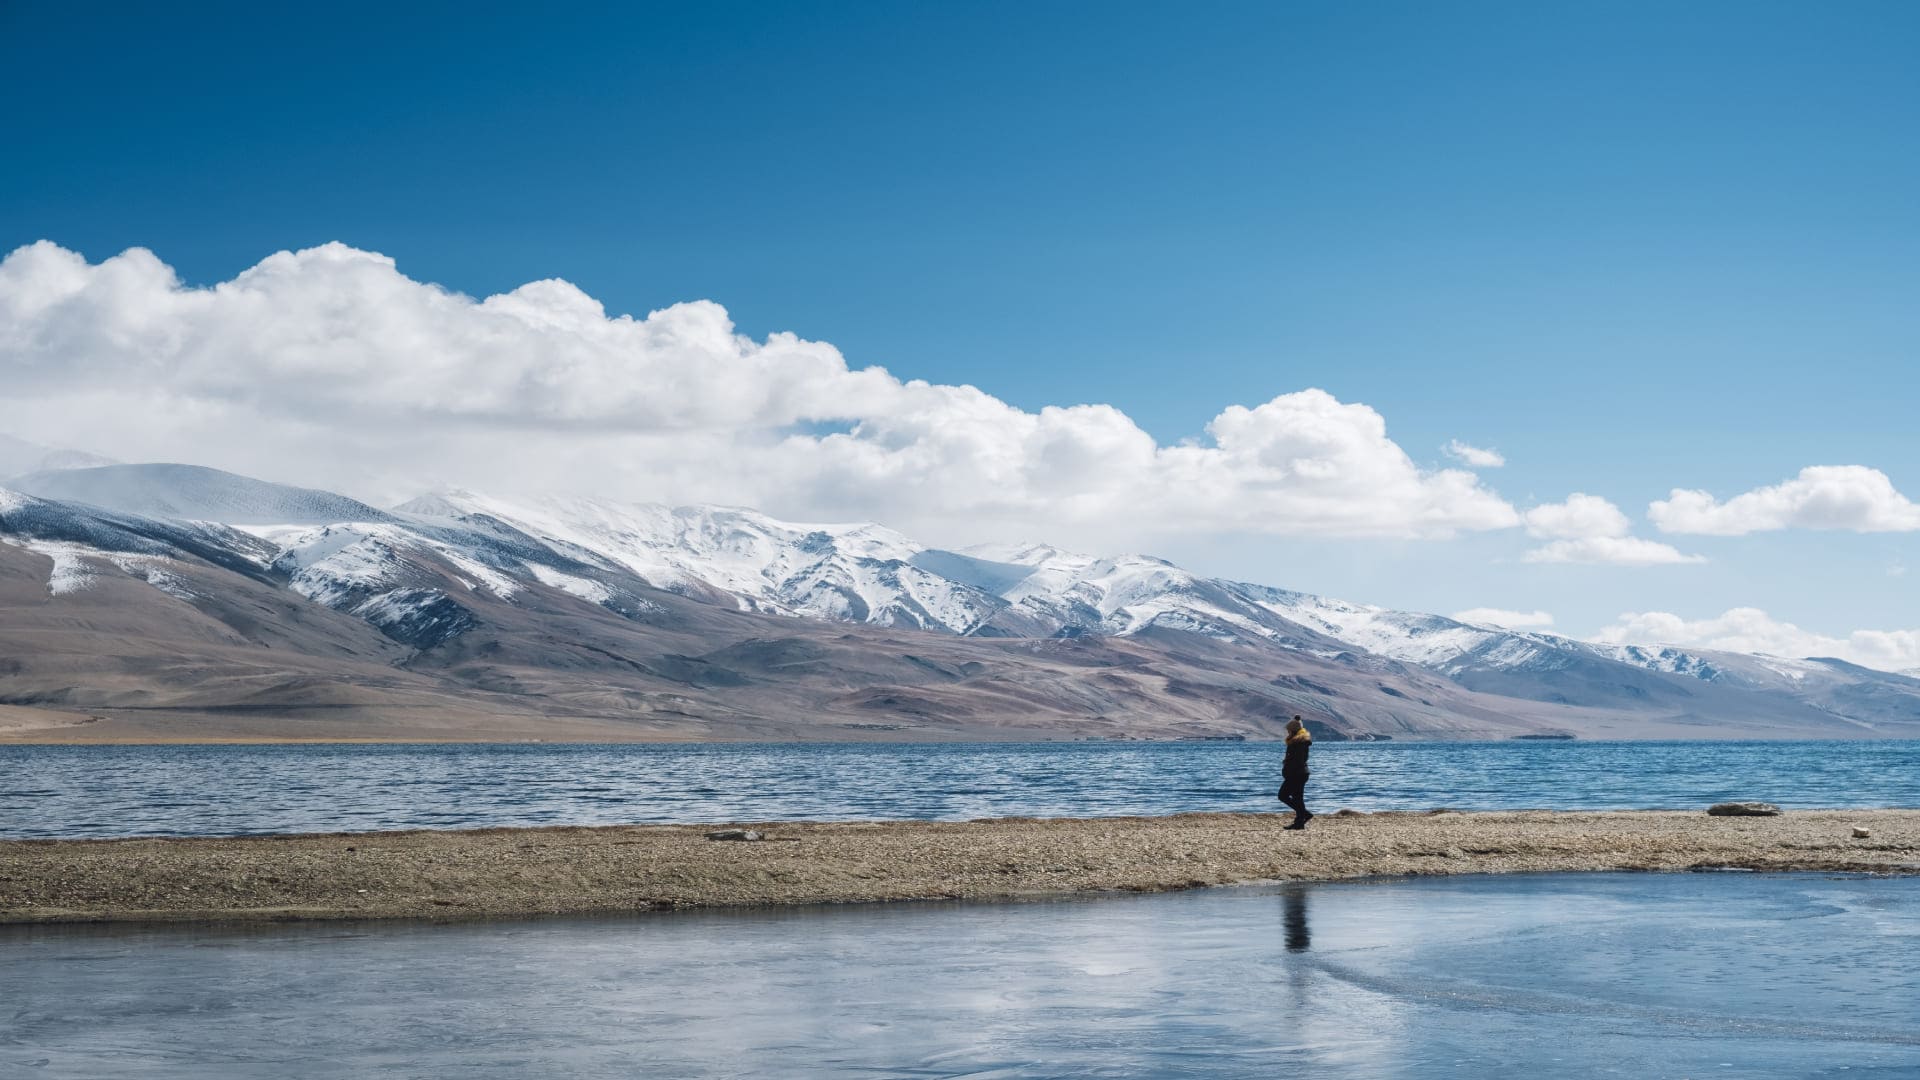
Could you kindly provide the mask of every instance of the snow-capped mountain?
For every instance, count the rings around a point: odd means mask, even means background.
[[[660,506],[574,497],[512,498],[443,490],[385,510],[332,493],[273,484],[189,465],[125,465],[36,473],[0,490],[0,541],[46,559],[41,597],[59,601],[121,577],[143,582],[180,604],[203,604],[213,590],[204,567],[230,572],[359,621],[420,655],[457,652],[510,624],[522,643],[558,619],[600,617],[651,625],[706,623],[701,608],[773,622],[743,625],[839,624],[922,631],[982,642],[1136,641],[1149,652],[1170,647],[1192,664],[1208,648],[1294,672],[1209,691],[1321,707],[1338,716],[1344,707],[1330,673],[1360,679],[1388,705],[1364,714],[1414,731],[1445,713],[1503,701],[1665,716],[1677,724],[1716,724],[1731,716],[1770,722],[1873,726],[1920,722],[1920,680],[1823,659],[1775,658],[1695,650],[1588,643],[1555,635],[1502,629],[1204,576],[1145,555],[1093,557],[1038,544],[985,546],[956,551],[929,548],[879,524],[794,524],[741,508]],[[635,657],[595,645],[587,664],[622,663],[636,671],[724,683],[749,676],[677,653]],[[930,708],[922,695],[878,694],[860,708]],[[939,671],[989,684],[976,659]],[[1157,693],[1195,684],[1182,674],[1159,677]],[[783,674],[812,669],[750,653]],[[1441,705],[1451,692],[1484,696],[1470,704]],[[1078,692],[1070,682],[1047,693]]]
[[[1247,585],[1239,587],[1289,618],[1364,650],[1432,670],[1470,688],[1529,699],[1638,707],[1664,694],[1689,693],[1687,682],[1704,683],[1718,689],[1783,693],[1812,702],[1835,716],[1848,716],[1848,700],[1860,684],[1914,684],[1897,691],[1920,690],[1920,683],[1901,675],[1873,671],[1828,658],[1788,658],[1685,648],[1587,642],[1558,635],[1471,624],[1440,616],[1405,612]],[[1904,704],[1896,714],[1920,717]],[[1864,715],[1878,709],[1854,709]]]
[[[671,507],[571,497],[508,499],[448,490],[396,506],[398,513],[470,528],[504,527],[583,562],[633,574],[652,586],[693,596],[723,595],[744,610],[990,637],[1125,636],[1156,627],[1227,637],[1241,636],[1336,654],[1349,646],[1315,636],[1247,596],[1243,588],[1193,574],[1160,559],[1136,555],[1097,559],[1042,545],[972,548],[958,552],[927,548],[886,527],[871,523],[826,525],[787,523],[748,509],[706,506]]]
[[[1013,636],[1096,635],[1128,636],[1156,629],[1180,631],[1233,640],[1260,641],[1330,656],[1351,650],[1348,644],[1322,634],[1261,602],[1253,588],[1224,580],[1202,577],[1156,557],[1133,555],[1099,558],[1032,544],[972,547],[960,552],[927,551],[916,558],[918,562],[993,592],[1006,607],[981,629]]]
[[[645,603],[619,584],[595,580],[595,568],[502,527],[478,528],[389,512],[331,493],[275,484],[190,465],[120,465],[29,476],[13,483],[41,494],[0,488],[0,540],[55,559],[48,591],[54,595],[83,588],[98,574],[195,558],[284,586],[307,600],[364,619],[398,641],[421,648],[439,644],[472,625],[472,615],[457,598],[480,590],[506,601],[532,583],[615,608],[643,608]]]
[[[149,517],[192,521],[203,532],[215,524],[235,549],[285,575],[293,591],[329,606],[392,608],[391,592],[421,592],[415,563],[426,560],[451,569],[459,584],[507,600],[533,583],[604,603],[617,589],[580,572],[622,575],[654,588],[764,613],[998,637],[1129,636],[1155,628],[1274,644],[1327,656],[1358,652],[1412,664],[1456,678],[1485,672],[1551,671],[1594,660],[1702,680],[1765,684],[1829,670],[1823,661],[1746,658],[1672,648],[1593,644],[1550,634],[1515,631],[1202,576],[1147,555],[1093,557],[1042,544],[988,545],[953,551],[928,548],[881,524],[792,524],[743,508],[639,504],[575,497],[511,499],[458,490],[431,493],[386,511],[328,492],[288,487],[190,465],[131,465],[45,472],[13,482],[23,492]],[[230,541],[239,532],[257,542]]]
[[[991,594],[913,565],[922,548],[895,531],[874,524],[820,525],[782,522],[748,509],[707,506],[672,507],[567,497],[506,500],[463,491],[446,491],[416,499],[396,509],[421,519],[481,528],[501,525],[581,562],[634,575],[653,587],[697,597],[723,595],[745,610],[967,634],[999,607]]]

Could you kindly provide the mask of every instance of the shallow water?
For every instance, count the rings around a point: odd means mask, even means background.
[[[1239,889],[1031,904],[905,905],[449,925],[387,924],[237,929],[0,928],[0,1077],[310,1078],[407,1077],[1058,1076],[1355,1077],[1904,1077],[1920,1075],[1920,880],[1748,875],[1565,875],[1434,879]]]
[[[0,838],[210,834],[627,823],[1111,815],[1273,810],[1282,748],[1277,744],[1056,744],[391,745],[0,747]],[[1763,799],[1791,807],[1920,807],[1920,741],[1870,742],[1674,742],[1326,743],[1315,748],[1310,802],[1322,809],[1696,808],[1728,799]]]

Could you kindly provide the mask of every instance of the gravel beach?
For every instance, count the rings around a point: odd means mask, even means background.
[[[1377,876],[1558,871],[1737,869],[1920,873],[1920,810],[1792,811],[1777,817],[1710,817],[1699,811],[1336,814],[1320,816],[1306,832],[1283,832],[1283,815],[1193,814],[1156,818],[1000,819],[968,822],[800,823],[432,831],[213,838],[0,841],[0,923],[458,918],[653,911],[681,908],[949,899],[1036,898],[1099,891],[1156,891],[1271,880],[1325,880]],[[719,828],[754,829],[766,838],[748,842],[707,839]]]

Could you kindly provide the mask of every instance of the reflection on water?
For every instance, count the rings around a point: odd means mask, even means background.
[[[0,1077],[326,1078],[423,1077],[995,1076],[1424,1077],[1920,1076],[1920,880],[1756,875],[1589,875],[1427,879],[1007,905],[902,905],[449,925],[385,924],[208,930],[15,929],[0,933]]]
[[[1290,952],[1306,951],[1311,945],[1311,936],[1307,916],[1307,902],[1308,887],[1303,885],[1290,885],[1283,888],[1281,895],[1286,947]]]
[[[0,837],[175,835],[581,824],[1163,814],[1201,810],[1274,812],[1281,744],[1074,744],[935,745],[815,744],[598,746],[557,745],[0,747]],[[1358,809],[1693,808],[1731,799],[1763,799],[1791,807],[1920,806],[1920,742],[1328,744],[1315,749],[1314,804]]]

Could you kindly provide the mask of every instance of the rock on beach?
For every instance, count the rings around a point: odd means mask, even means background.
[[[1779,807],[1769,803],[1768,802],[1730,802],[1716,804],[1708,808],[1707,813],[1712,816],[1734,817],[1743,816],[1753,817],[1764,816],[1779,816],[1782,812]]]

